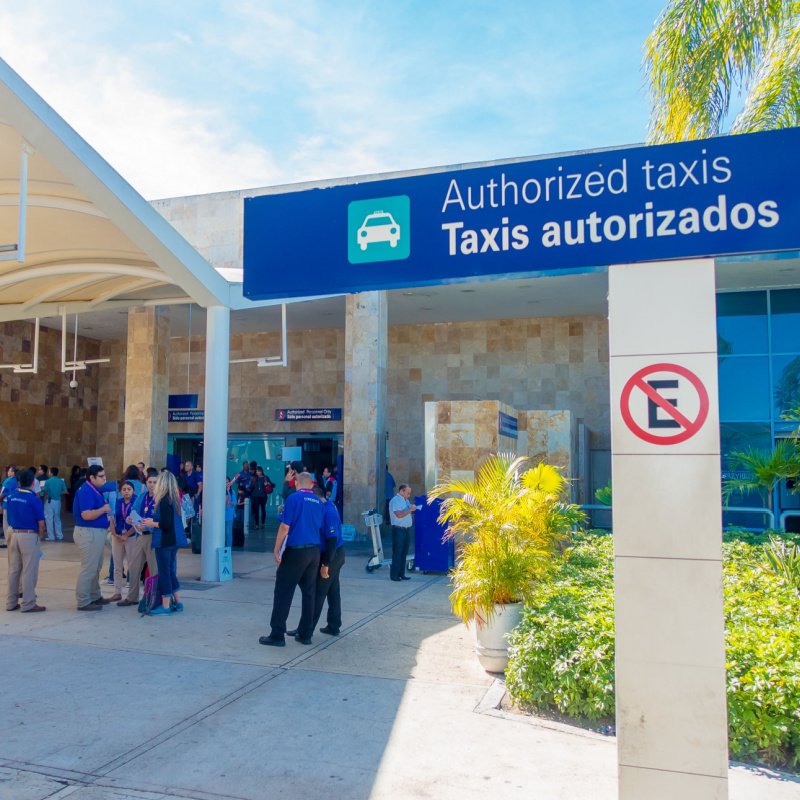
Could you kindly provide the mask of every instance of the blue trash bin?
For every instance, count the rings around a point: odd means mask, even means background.
[[[426,572],[436,572],[447,573],[454,565],[454,544],[452,540],[442,541],[446,528],[437,521],[441,508],[442,500],[438,499],[429,505],[425,496],[419,496],[414,499],[415,504],[422,506],[421,510],[416,512],[414,517],[415,531],[415,565],[417,569]]]

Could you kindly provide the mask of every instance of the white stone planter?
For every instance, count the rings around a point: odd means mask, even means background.
[[[504,673],[508,660],[508,645],[507,640],[508,634],[520,623],[523,603],[511,603],[504,606],[495,605],[495,613],[489,623],[476,614],[475,624],[477,644],[476,651],[481,666],[488,672]]]

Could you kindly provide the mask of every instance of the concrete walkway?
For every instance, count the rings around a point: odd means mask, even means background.
[[[613,800],[616,796],[616,753],[614,739],[553,729],[496,709],[503,691],[480,668],[472,652],[472,634],[450,616],[446,578],[418,575],[402,585],[389,581],[386,568],[369,575],[364,570],[366,554],[351,554],[343,572],[344,630],[336,640],[317,633],[310,648],[288,641],[285,650],[259,646],[257,637],[267,631],[275,571],[270,553],[243,552],[233,555],[237,581],[211,586],[198,583],[199,557],[182,550],[178,573],[184,584],[185,613],[164,618],[141,618],[135,609],[109,606],[99,613],[76,613],[74,591],[78,554],[73,544],[45,543],[39,583],[39,599],[49,610],[41,615],[0,612],[0,661],[3,677],[0,699],[0,799],[5,800],[110,800],[324,798],[425,798],[493,800],[524,798]],[[735,800],[781,800],[800,797],[800,784],[739,767],[731,770],[731,797]],[[5,597],[6,574],[3,568],[0,589]],[[296,602],[290,623],[300,616]]]

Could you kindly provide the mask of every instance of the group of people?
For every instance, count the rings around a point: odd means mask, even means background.
[[[139,606],[142,579],[146,573],[157,578],[157,600],[148,610],[149,615],[165,615],[183,611],[177,574],[177,549],[188,545],[183,514],[186,495],[197,509],[202,499],[202,473],[186,461],[178,478],[166,469],[144,468],[144,464],[130,465],[118,483],[113,508],[108,500],[106,470],[102,465],[91,465],[68,490],[56,467],[21,470],[9,465],[0,490],[4,515],[3,528],[9,552],[8,611],[43,612],[47,608],[37,603],[36,586],[38,578],[41,540],[62,541],[61,508],[63,497],[71,497],[75,524],[73,535],[81,560],[76,586],[77,611],[99,611],[113,602],[120,607]],[[309,645],[327,600],[327,623],[320,632],[333,636],[339,635],[342,623],[339,574],[345,562],[341,518],[336,500],[342,501],[335,472],[327,467],[317,476],[311,475],[299,461],[287,466],[281,493],[283,501],[274,552],[277,569],[269,634],[258,639],[265,646],[284,646],[287,635]],[[410,580],[405,573],[413,515],[420,507],[410,503],[411,487],[402,483],[387,503],[392,532],[393,555],[390,576],[393,581]],[[261,501],[276,489],[260,466],[245,461],[242,470],[228,481],[228,508],[243,506],[243,498],[255,500],[256,526],[265,524],[265,513]],[[106,542],[110,539],[115,594],[105,599],[99,586]],[[288,616],[296,587],[302,593],[301,616],[295,629],[287,630]],[[125,598],[122,594],[125,569],[130,580]],[[230,527],[226,525],[226,544],[230,546]]]
[[[116,488],[118,496],[112,507],[104,490],[107,482],[105,467],[95,464],[86,469],[85,480],[75,487],[72,506],[75,523],[73,538],[79,550],[81,561],[76,587],[77,611],[98,611],[114,601],[119,607],[138,606],[142,574],[146,568],[151,576],[157,576],[157,602],[147,613],[157,615],[183,611],[177,574],[177,549],[187,544],[181,509],[181,492],[175,477],[169,471],[135,465],[129,466]],[[39,543],[42,539],[62,540],[60,521],[61,501],[66,489],[56,492],[59,507],[46,517],[42,494],[46,503],[54,502],[46,486],[59,475],[56,468],[50,469],[51,477],[42,485],[32,469],[18,472],[10,466],[2,488],[5,539],[8,547],[9,581],[6,607],[8,611],[43,612],[47,609],[37,603],[36,586],[41,555]],[[114,567],[115,594],[109,598],[103,597],[100,588],[100,573],[109,536]],[[123,571],[126,566],[129,579],[127,597],[122,597]],[[53,518],[52,537],[47,523]]]

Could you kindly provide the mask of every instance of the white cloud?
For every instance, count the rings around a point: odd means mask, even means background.
[[[5,60],[146,198],[200,193],[268,184],[278,181],[282,175],[268,149],[249,142],[225,116],[223,109],[201,107],[164,93],[144,81],[128,58],[107,47],[97,47],[96,40],[81,41],[63,31],[58,18],[34,8],[28,10],[0,11],[0,50]]]

